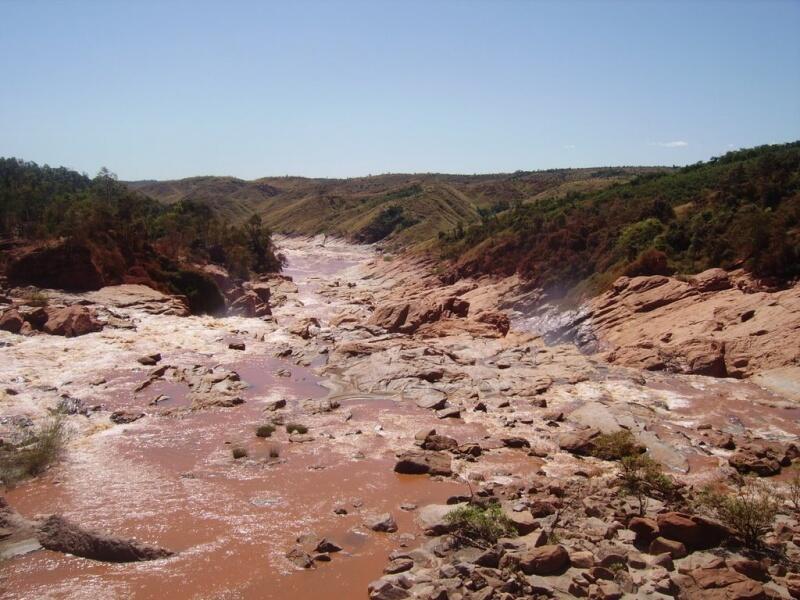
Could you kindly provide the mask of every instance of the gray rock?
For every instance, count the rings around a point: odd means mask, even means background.
[[[364,522],[365,526],[374,531],[391,533],[397,531],[398,527],[392,515],[388,513],[385,513],[369,518]]]

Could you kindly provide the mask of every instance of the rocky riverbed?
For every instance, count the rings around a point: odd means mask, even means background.
[[[781,344],[775,365],[759,333],[753,363],[740,362],[746,346],[734,343],[739,379],[673,372],[647,358],[666,354],[636,347],[619,326],[625,309],[641,320],[631,285],[653,295],[672,289],[675,302],[696,302],[704,294],[669,283],[629,282],[602,304],[589,309],[598,321],[609,304],[620,352],[588,355],[571,342],[552,344],[501,308],[523,305],[524,289],[515,278],[442,284],[429,264],[331,240],[278,240],[290,263],[285,277],[258,284],[271,309],[260,318],[187,316],[179,301],[139,286],[120,286],[78,296],[50,291],[47,316],[24,304],[25,290],[12,290],[20,329],[0,332],[0,437],[11,441],[57,412],[65,415],[68,439],[61,461],[42,475],[9,489],[1,543],[3,597],[157,598],[169,588],[188,598],[433,598],[445,600],[575,597],[790,598],[799,595],[800,525],[788,499],[764,538],[767,546],[759,555],[731,542],[733,533],[691,511],[690,490],[745,474],[768,477],[773,490],[786,491],[798,458],[800,407],[791,392],[797,380],[789,341]],[[625,431],[680,486],[682,499],[651,498],[644,507],[618,490],[620,463],[596,456],[597,441]],[[444,516],[456,504],[469,501],[481,507],[498,502],[517,533],[492,544],[461,544]],[[118,544],[135,542],[166,551],[146,561],[111,562],[90,554],[108,546],[96,541],[71,549],[58,539],[97,539],[98,530]],[[21,328],[35,320],[88,326],[83,336]],[[795,311],[795,294],[760,301]],[[657,302],[659,336],[666,325],[666,304]],[[743,336],[769,328],[760,321],[743,327]],[[254,435],[265,424],[275,429],[267,438]],[[81,534],[56,519],[62,514]],[[732,285],[718,290],[733,298]],[[728,304],[738,299],[707,297]]]

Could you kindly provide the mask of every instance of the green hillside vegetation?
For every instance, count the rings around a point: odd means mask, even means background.
[[[737,151],[669,173],[650,173],[594,191],[570,192],[565,197],[547,196],[483,218],[480,222],[465,228],[456,228],[440,235],[440,255],[455,262],[449,279],[483,273],[511,274],[516,272],[557,296],[568,294],[575,297],[602,291],[621,274],[695,273],[714,266],[729,268],[742,266],[761,276],[785,282],[800,276],[800,142]]]
[[[274,252],[269,231],[251,211],[245,223],[230,225],[206,204],[184,199],[165,205],[117,181],[113,174],[104,169],[94,178],[63,168],[53,168],[12,158],[0,159],[0,237],[18,243],[33,243],[64,239],[72,243],[86,245],[106,256],[122,256],[121,270],[145,264],[150,275],[157,281],[176,282],[177,287],[186,277],[178,265],[195,262],[216,262],[226,266],[233,272],[245,277],[251,272],[279,271],[282,261]]]
[[[282,233],[306,235],[333,234],[361,243],[379,242],[391,248],[414,246],[418,248],[430,247],[442,232],[480,222],[482,214],[493,213],[542,198],[561,198],[576,190],[596,190],[627,181],[642,173],[663,172],[663,168],[624,167],[611,169],[565,169],[492,175],[394,174],[347,179],[311,179],[296,177],[272,177],[249,181],[226,177],[200,177],[174,181],[155,182],[151,181],[129,182],[129,186],[168,204],[189,199],[203,204],[232,221],[242,220],[255,211],[271,229]]]

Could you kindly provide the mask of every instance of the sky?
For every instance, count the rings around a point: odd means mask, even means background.
[[[230,175],[249,179],[271,175],[342,177],[393,172],[479,173],[606,165],[683,165],[722,154],[731,149],[800,139],[800,0],[704,1],[417,1],[237,2],[0,0],[0,154],[95,174],[104,165],[124,179],[168,179],[199,175]]]

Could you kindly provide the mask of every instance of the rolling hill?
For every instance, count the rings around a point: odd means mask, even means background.
[[[392,174],[346,179],[315,179],[295,177],[268,177],[250,181],[229,177],[199,177],[170,181],[129,181],[128,186],[166,204],[188,201],[206,205],[229,221],[242,221],[255,212],[274,231],[292,234],[336,234],[361,243],[381,242],[390,247],[417,245],[430,246],[439,235],[480,222],[485,217],[515,206],[547,199],[563,198],[570,194],[598,190],[629,181],[638,175],[665,172],[670,169],[655,167],[623,167],[619,168],[565,169],[488,175]]]
[[[619,275],[695,273],[711,267],[743,268],[777,283],[790,281],[800,276],[800,142],[740,150],[674,171],[646,173],[624,183],[597,190],[569,193],[565,198],[552,195],[513,208],[462,230],[446,234],[440,242],[441,256],[452,261],[449,279],[487,273],[506,275],[515,273],[556,295],[568,294],[576,298],[606,290]]]

